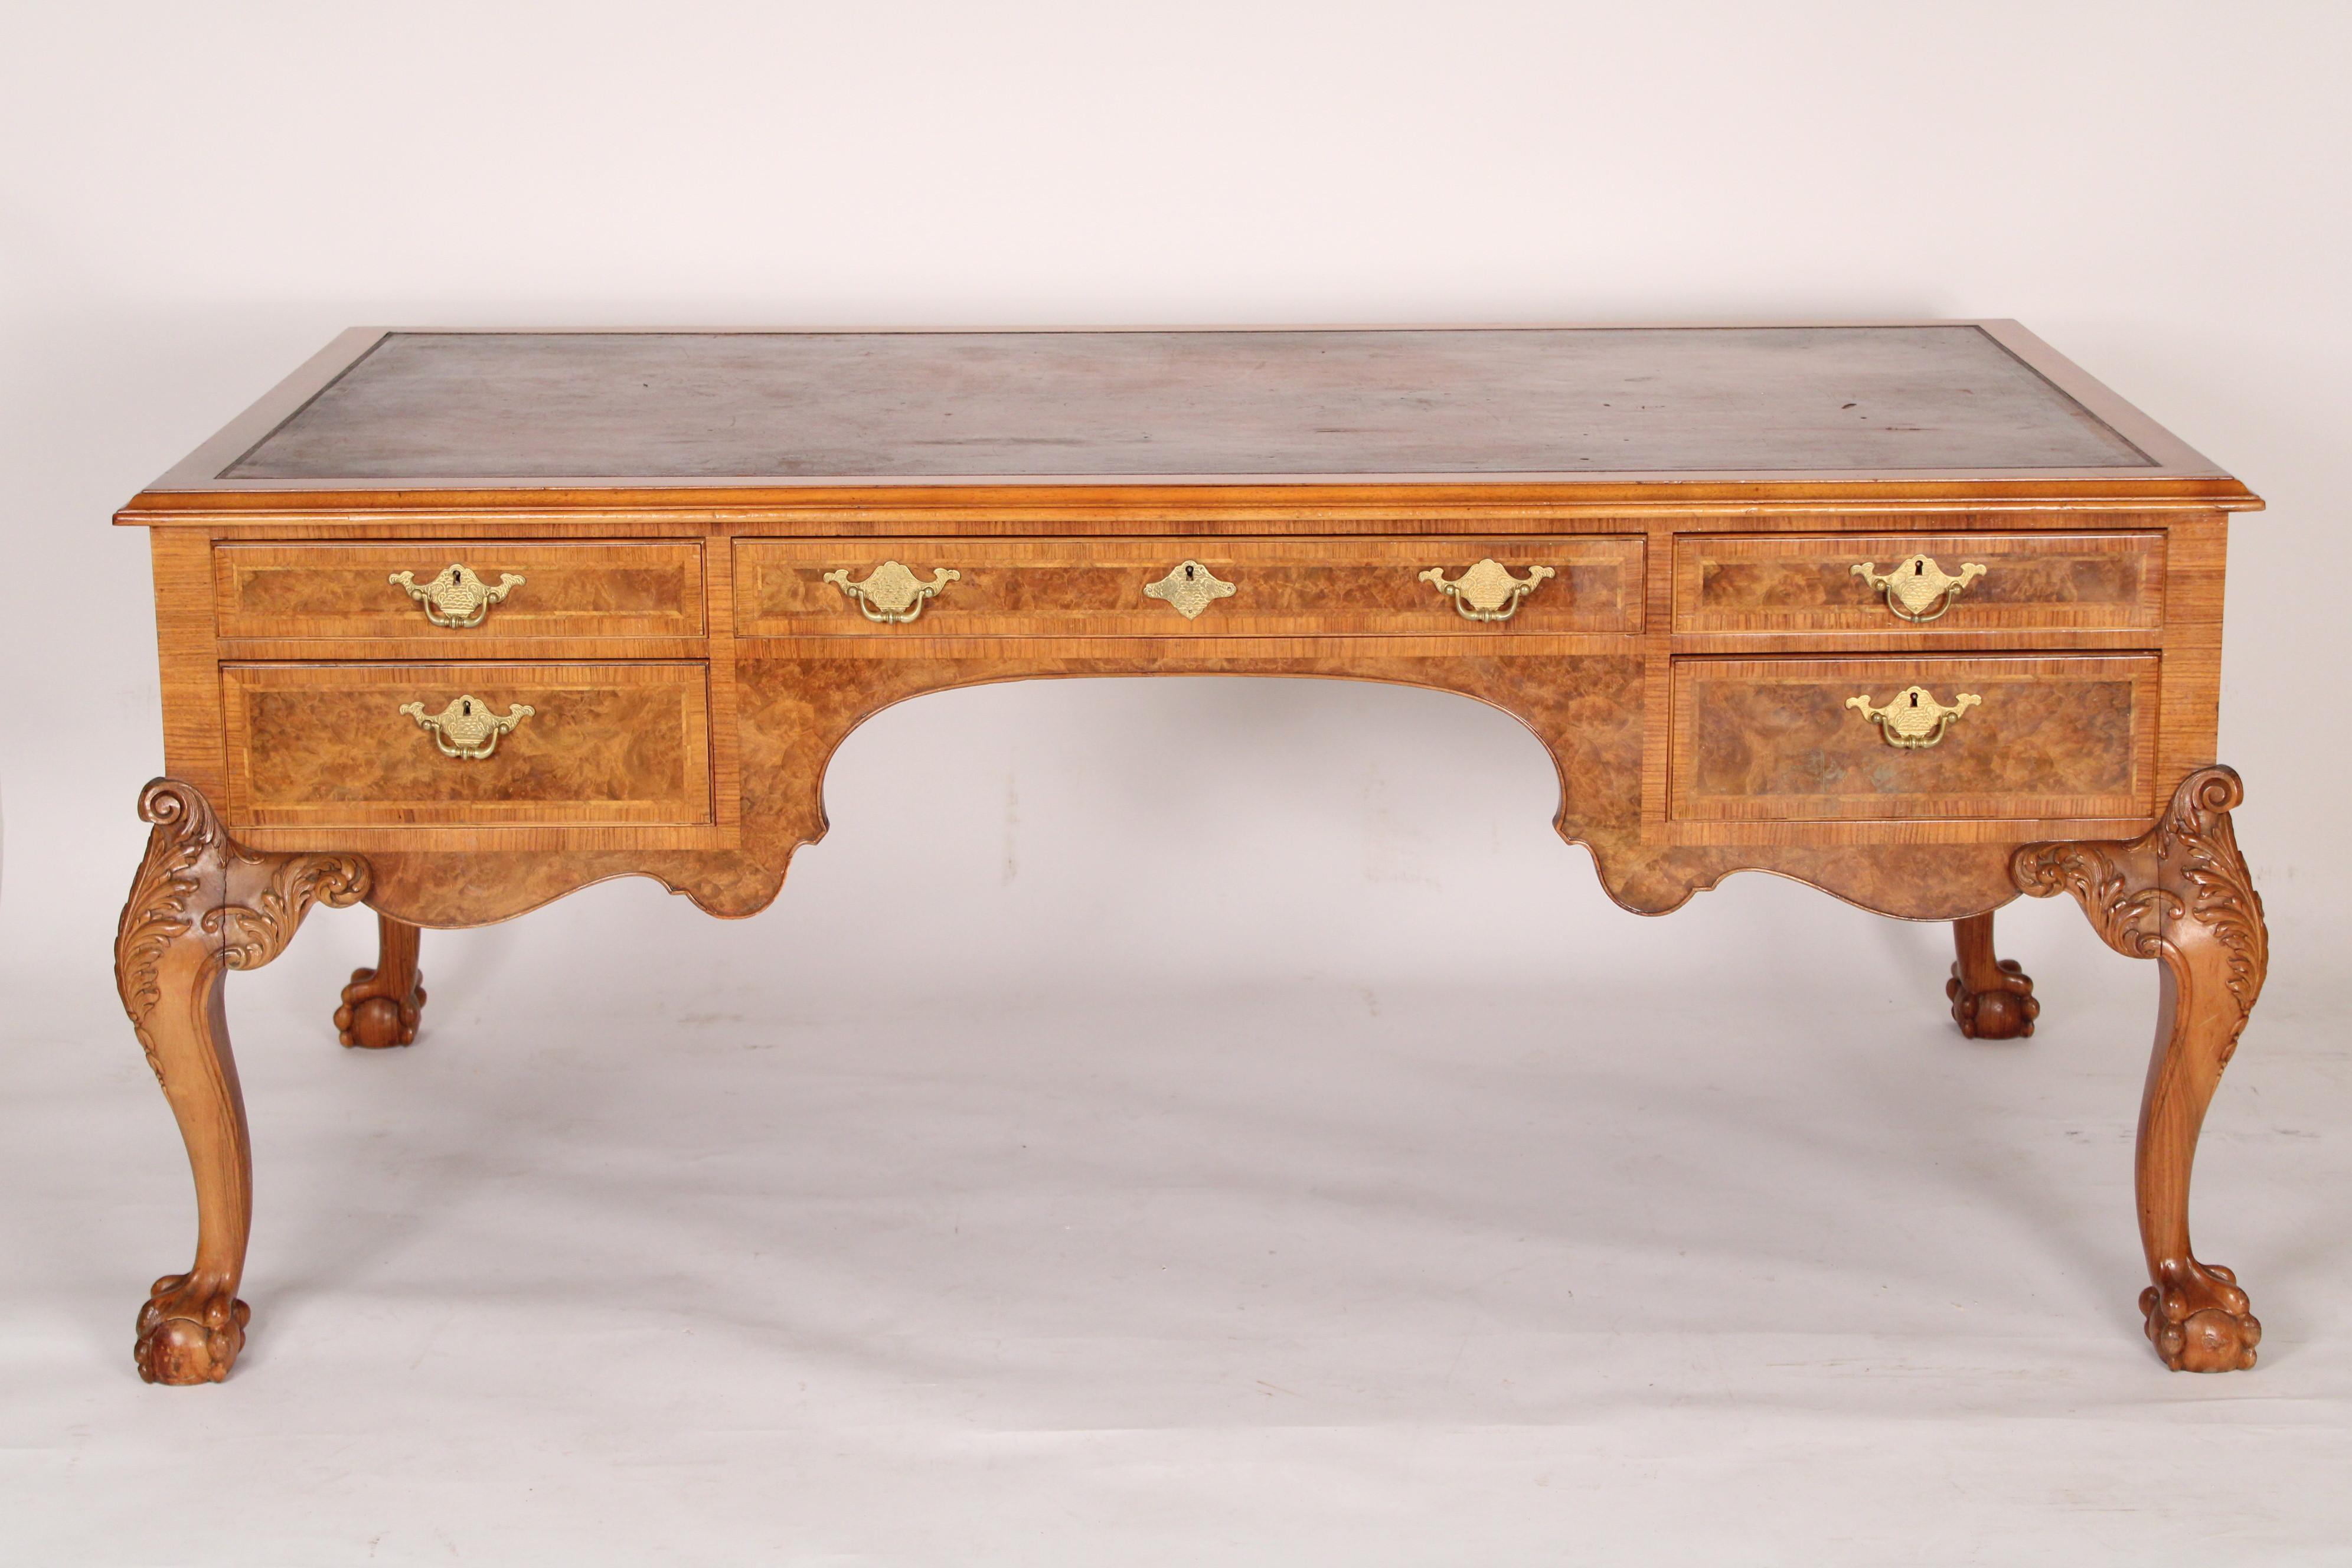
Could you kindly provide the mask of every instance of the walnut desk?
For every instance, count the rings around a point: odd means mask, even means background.
[[[2266,931],[2231,826],[2241,782],[2215,759],[2226,514],[2261,504],[2248,490],[2011,321],[1833,327],[873,332],[348,332],[125,509],[116,521],[152,529],[168,773],[139,797],[152,831],[117,939],[121,998],[185,1137],[199,1202],[195,1263],[157,1282],[136,1323],[139,1371],[166,1384],[222,1379],[244,1343],[250,1147],[222,1003],[225,974],[269,962],[315,902],[378,911],[383,956],[345,990],[337,1021],[346,1046],[405,1045],[418,1027],[418,930],[504,921],[603,878],[648,875],[717,915],[749,916],[776,897],[794,848],[821,836],[826,763],[861,720],[918,694],[1006,679],[1150,674],[1312,676],[1419,684],[1488,702],[1522,720],[1558,764],[1560,834],[1590,847],[1605,889],[1627,910],[1664,913],[1738,869],[1774,870],[1888,916],[1957,922],[1952,1012],[1969,1036],[2029,1035],[2038,1005],[2018,964],[1994,957],[1990,912],[2018,893],[2074,895],[2110,945],[2158,963],[2160,1000],[2136,1153],[2147,1334],[2171,1368],[2251,1367],[2261,1330],[2231,1271],[2192,1256],[2186,1211],[2199,1126],[2265,976]]]

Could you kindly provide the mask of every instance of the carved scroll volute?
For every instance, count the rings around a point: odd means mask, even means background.
[[[192,1270],[157,1279],[139,1317],[135,1360],[143,1379],[173,1384],[220,1381],[242,1347],[248,1310],[236,1297],[250,1217],[250,1155],[241,1094],[221,1008],[220,985],[226,971],[258,968],[281,952],[313,903],[345,906],[365,897],[372,880],[366,862],[350,856],[249,853],[234,845],[201,793],[181,781],[160,778],[142,792],[139,813],[153,828],[117,930],[117,984],[130,1021],[182,1130],[197,1190],[200,1237]]]
[[[2167,1364],[2176,1370],[2222,1371],[2252,1367],[2263,1331],[2231,1270],[2194,1258],[2188,1226],[2189,1180],[2201,1121],[2223,1069],[2233,1056],[2267,973],[2267,932],[2263,910],[2235,839],[2230,814],[2243,797],[2236,773],[2216,763],[2189,774],[2155,826],[2137,840],[2027,845],[2013,857],[2012,876],[2021,890],[2040,897],[2065,890],[2079,901],[2104,941],[2127,955],[2157,960],[2163,981],[2158,1026],[2139,1122],[2136,1185],[2151,1280],[2140,1301],[2147,1335]]]

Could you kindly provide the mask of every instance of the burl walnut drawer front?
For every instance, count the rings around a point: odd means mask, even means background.
[[[705,629],[701,544],[698,542],[534,544],[470,543],[442,541],[405,544],[221,544],[213,552],[218,634],[225,638],[446,638],[456,647],[471,638],[698,637]]]
[[[707,675],[699,663],[617,665],[226,665],[223,668],[228,752],[230,816],[247,824],[349,826],[635,824],[698,825],[711,821]]]
[[[744,636],[989,635],[993,636],[1265,636],[1460,633],[1472,626],[1548,634],[1626,634],[1642,629],[1643,540],[1637,537],[1593,536],[1567,539],[1369,539],[739,540],[736,546],[738,627]]]
[[[2161,625],[2165,538],[2160,531],[2064,534],[1703,535],[1677,539],[1674,566],[1674,629],[1680,633],[1762,633],[2143,629]]]
[[[1673,667],[1669,815],[1680,821],[1839,821],[1937,818],[2012,819],[2140,816],[2155,809],[2158,659],[2150,654],[2115,657],[1678,659]]]

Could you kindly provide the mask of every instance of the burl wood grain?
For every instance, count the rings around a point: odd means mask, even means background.
[[[2164,534],[2151,530],[2095,534],[1948,533],[1685,536],[1676,542],[1674,573],[1675,627],[1679,632],[1769,634],[1917,631],[1928,636],[2008,629],[2127,630],[2156,627],[2162,620]],[[1927,553],[1947,574],[1958,575],[1963,563],[1987,567],[1936,619],[1924,623],[1903,619],[1852,567],[1863,563],[1884,574],[1915,553]]]
[[[916,629],[937,635],[1215,637],[1455,633],[1470,628],[1503,635],[1631,633],[1643,629],[1643,540],[1638,536],[1549,539],[1051,540],[942,539],[825,541],[742,539],[736,542],[738,626],[744,636],[909,636]],[[897,560],[928,581],[936,566],[960,573],[907,626],[868,621],[824,573],[845,568],[859,582],[885,560]],[[1423,569],[1440,568],[1449,581],[1488,556],[1525,581],[1537,564],[1553,571],[1505,622],[1466,621],[1440,590],[1418,577]],[[1236,588],[1191,621],[1143,591],[1189,558]]]
[[[1674,677],[1673,814],[1692,820],[1862,820],[1885,818],[2076,818],[2144,816],[2153,806],[2158,660],[2149,656],[2076,657],[2037,659],[1964,657],[1827,660],[1678,659]],[[1858,694],[1881,706],[1915,683],[1948,707],[1962,692],[1982,697],[1934,746],[1906,750],[1887,744],[1878,726],[1845,704]]]
[[[863,720],[895,703],[958,687],[1005,679],[1151,673],[1360,679],[1447,689],[1495,705],[1522,721],[1559,770],[1561,803],[1556,824],[1563,837],[1589,847],[1609,895],[1637,912],[1664,913],[1739,868],[1773,868],[1885,913],[1946,920],[1993,908],[2015,895],[2007,869],[2013,839],[1974,844],[1764,845],[1674,846],[1645,834],[1641,797],[1647,663],[1638,653],[1574,653],[1549,640],[1457,637],[1367,643],[1341,638],[1266,645],[1255,655],[1174,639],[772,639],[743,643],[737,675],[745,802],[741,849],[718,852],[593,849],[510,857],[496,881],[456,875],[447,857],[372,850],[377,907],[425,925],[467,925],[509,917],[590,882],[625,874],[650,874],[716,914],[750,915],[776,896],[794,849],[824,834],[824,774],[838,747]]]
[[[695,637],[704,630],[701,546],[695,542],[564,544],[423,541],[399,544],[221,544],[214,554],[218,634],[225,638],[428,638],[446,641],[454,650],[494,638]],[[391,574],[407,571],[422,585],[452,563],[463,564],[493,586],[507,574],[524,579],[474,627],[436,626]]]
[[[327,826],[447,823],[708,823],[711,818],[707,676],[702,666],[688,664],[583,666],[231,665],[226,668],[230,797],[239,822]],[[482,761],[447,757],[401,705],[418,700],[433,714],[461,695],[471,695],[502,714],[520,703],[535,710]]]

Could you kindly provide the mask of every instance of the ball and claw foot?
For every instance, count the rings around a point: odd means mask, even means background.
[[[251,1309],[225,1291],[193,1283],[191,1275],[173,1275],[158,1279],[138,1317],[134,1361],[143,1382],[184,1385],[223,1382],[242,1348]]]
[[[2191,1258],[2184,1268],[2167,1265],[2161,1288],[2151,1285],[2139,1300],[2147,1335],[2168,1369],[2205,1373],[2251,1369],[2255,1363],[2263,1327],[2250,1313],[2247,1294],[2236,1285],[2233,1271],[2221,1266],[2201,1264]]]
[[[345,1047],[378,1049],[414,1044],[426,997],[417,965],[421,934],[417,927],[379,914],[379,963],[375,967],[356,969],[343,992],[334,1019],[341,1043]]]
[[[2041,1005],[2032,994],[2033,984],[2015,960],[2000,960],[1997,965],[1996,984],[1983,990],[1970,990],[1963,975],[1963,966],[1956,962],[1946,988],[1953,1016],[1964,1037],[1991,1039],[2032,1037]]]
[[[383,1048],[412,1045],[416,1037],[427,994],[420,983],[413,986],[404,996],[392,994],[378,984],[378,970],[364,967],[354,971],[351,984],[344,988],[334,1019],[341,1045],[351,1047]]]

